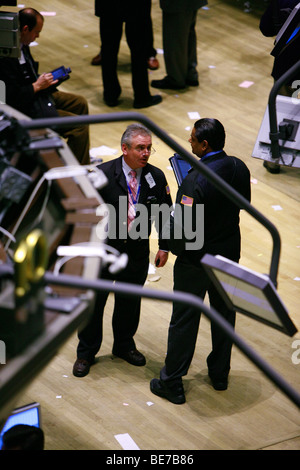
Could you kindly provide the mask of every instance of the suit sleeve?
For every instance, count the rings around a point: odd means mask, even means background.
[[[19,69],[18,59],[6,58],[2,58],[0,61],[0,79],[5,82],[6,94],[6,103],[10,106],[28,115],[28,111],[32,106],[34,98],[34,92],[33,87],[31,83],[26,83],[23,78],[22,73]]]

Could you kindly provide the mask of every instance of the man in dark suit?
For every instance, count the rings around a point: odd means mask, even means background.
[[[101,273],[101,278],[136,284],[143,286],[147,276],[149,264],[149,239],[153,217],[159,222],[162,212],[158,214],[157,207],[165,207],[169,212],[172,204],[169,188],[164,174],[161,170],[147,162],[152,151],[152,137],[148,129],[139,124],[131,124],[126,130],[121,139],[122,156],[99,166],[108,179],[108,184],[100,191],[105,204],[110,205],[115,216],[109,223],[114,228],[108,232],[108,244],[120,252],[128,254],[128,263],[125,269],[116,275],[110,274],[106,268]],[[115,302],[112,322],[114,341],[112,350],[113,354],[136,366],[143,366],[146,361],[144,356],[137,349],[133,338],[139,323],[141,299],[137,297],[127,298],[119,294],[115,294]],[[88,324],[79,334],[79,342],[77,350],[77,359],[73,368],[73,374],[78,377],[82,377],[88,374],[95,357],[100,348],[102,340],[102,325],[104,309],[109,293],[99,292],[96,296],[94,312]],[[161,231],[162,222],[157,225],[159,249],[155,258],[155,263],[158,268],[164,266],[168,258],[168,249],[166,240],[162,240]],[[136,218],[131,216],[132,208],[136,214]],[[132,178],[136,186],[132,186]],[[130,175],[133,169],[134,175]]]
[[[123,24],[125,24],[125,31],[127,43],[131,54],[131,62],[132,84],[134,95],[133,108],[144,108],[159,104],[163,100],[160,95],[150,95],[147,62],[149,35],[149,22],[151,11],[151,0],[109,0],[96,0],[96,12],[100,19],[100,25],[102,65],[103,97],[106,104],[111,107],[119,105],[119,97],[122,91],[118,78],[117,70],[118,56],[123,29]]]
[[[197,67],[197,41],[195,29],[198,9],[207,4],[207,0],[160,0],[160,4],[163,14],[163,38],[164,58],[167,75],[162,80],[154,80],[150,83],[152,87],[163,89],[182,89],[188,86],[199,86]]]
[[[189,242],[190,249],[182,231],[182,238],[172,239],[172,229],[169,245],[170,249],[177,257],[174,267],[174,290],[186,292],[198,296],[203,299],[208,291],[211,306],[233,326],[235,325],[235,312],[229,310],[206,274],[201,264],[201,258],[207,253],[214,255],[218,254],[237,262],[240,257],[239,207],[227,198],[203,175],[192,169],[183,181],[177,193],[174,216],[170,221],[175,223],[174,232],[178,234],[177,220],[185,227],[185,219],[178,216],[178,212],[190,217],[194,224],[199,223],[204,225],[204,242],[202,248]],[[194,307],[175,302],[169,327],[168,348],[165,364],[160,373],[160,379],[153,379],[150,384],[151,391],[158,396],[163,397],[176,404],[185,403],[185,396],[181,377],[187,374],[195,349],[200,319],[200,311]],[[207,166],[247,199],[250,200],[250,174],[246,165],[238,158],[229,156],[224,152],[225,132],[221,123],[214,119],[201,119],[196,122],[192,131],[190,141],[193,153],[200,158],[202,163]],[[212,322],[211,326],[212,350],[207,358],[208,372],[214,388],[218,390],[225,390],[227,387],[232,345],[230,338]],[[195,220],[197,216],[197,206],[204,204],[204,220]]]
[[[157,70],[159,67],[159,62],[157,58],[156,59],[157,52],[154,46],[153,30],[151,14],[151,0],[147,5],[147,7],[149,12],[148,19],[146,24],[148,41],[147,42],[147,65],[148,69],[153,70]],[[102,64],[102,56],[101,45],[100,47],[100,52],[91,60],[91,65],[98,66]],[[98,9],[100,5],[100,0],[95,0],[95,16],[99,17]]]
[[[48,73],[38,74],[38,63],[34,61],[30,51],[29,44],[39,37],[42,30],[44,22],[44,18],[37,10],[30,8],[20,10],[19,15],[21,54],[20,59],[7,57],[0,58],[0,80],[4,81],[6,89],[6,104],[28,116],[34,119],[40,118],[72,116],[77,115],[84,115],[88,114],[88,104],[85,98],[69,93],[58,91],[56,87],[58,80],[54,80],[52,73]],[[80,163],[85,164],[89,164],[89,130],[88,126],[82,125],[70,128],[56,129],[58,133],[67,139],[70,148]]]

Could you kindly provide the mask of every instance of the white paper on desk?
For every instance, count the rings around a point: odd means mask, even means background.
[[[140,450],[140,449],[128,433],[124,433],[126,434],[119,434],[114,436],[124,450]]]

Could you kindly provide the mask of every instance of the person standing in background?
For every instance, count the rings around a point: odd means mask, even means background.
[[[160,0],[160,5],[163,15],[163,43],[165,67],[167,75],[162,80],[153,80],[150,85],[155,88],[166,89],[182,89],[188,86],[199,86],[197,67],[197,39],[195,29],[198,9],[206,5],[208,0]]]
[[[156,56],[157,52],[154,46],[153,29],[152,25],[151,10],[151,0],[150,2],[150,12],[148,20],[146,27],[148,30],[147,59],[147,65],[149,70],[157,70],[159,67],[159,62]],[[98,66],[102,64],[102,56],[101,45],[100,50],[98,54],[91,60],[91,65]],[[98,6],[99,0],[95,0],[95,16],[100,17],[100,15],[98,10]],[[99,31],[100,29],[100,18],[99,19]],[[101,32],[100,35],[101,38]]]
[[[132,85],[134,96],[133,108],[144,108],[159,104],[163,100],[160,95],[150,96],[147,62],[148,28],[149,18],[151,10],[151,0],[126,0],[111,0],[108,2],[105,0],[98,0],[97,5],[97,11],[100,18],[100,31],[101,39],[103,94],[104,103],[113,108],[119,104],[119,100],[122,90],[119,81],[117,72],[118,56],[123,29],[123,24],[125,24],[125,32],[127,43],[129,47],[131,55],[131,63]]]

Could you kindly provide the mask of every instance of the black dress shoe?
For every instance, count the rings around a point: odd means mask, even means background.
[[[102,61],[102,57],[101,52],[100,50],[99,54],[98,54],[92,59],[91,64],[91,65],[96,66],[97,66],[101,65]]]
[[[145,356],[136,349],[134,350],[133,350],[121,353],[117,353],[113,351],[113,354],[118,357],[121,358],[131,364],[137,366],[143,366],[147,363],[146,362]]]
[[[210,377],[212,384],[213,388],[218,391],[222,391],[227,390],[228,386],[228,379],[215,379]]]
[[[188,86],[198,87],[199,85],[199,81],[197,80],[187,80],[186,83],[187,87]]]
[[[120,104],[120,100],[118,98],[114,99],[108,99],[104,98],[104,101],[107,106],[111,107],[115,107],[119,105]]]
[[[155,96],[151,96],[146,100],[141,102],[135,101],[134,102],[133,107],[136,108],[144,108],[159,104],[160,103],[162,102],[162,97],[159,95],[153,95]]]
[[[174,383],[171,385],[166,382],[159,379],[153,378],[150,383],[150,389],[152,393],[158,396],[166,399],[174,404],[181,404],[185,403],[185,396],[183,387],[182,383],[178,382]]]
[[[152,80],[151,85],[151,86],[155,88],[166,89],[171,89],[176,90],[185,88],[185,84],[184,86],[181,86],[171,81],[167,75],[166,77],[160,80]]]
[[[272,162],[266,161],[264,161],[263,165],[267,170],[269,172],[273,174],[277,174],[280,173],[280,165],[277,164]]]
[[[84,359],[77,358],[77,359],[74,364],[73,369],[73,375],[77,377],[82,377],[86,376],[89,372],[90,370],[90,366],[95,362],[93,361],[90,362]]]

